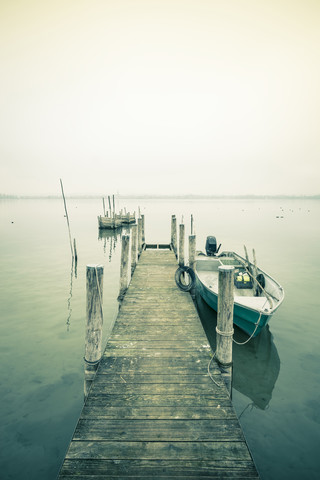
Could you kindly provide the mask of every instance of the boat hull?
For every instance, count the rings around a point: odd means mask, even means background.
[[[272,315],[273,314],[265,314],[258,311],[254,309],[249,308],[234,302],[234,314],[233,323],[237,326],[247,334],[253,337],[257,336],[269,321]],[[210,290],[201,282],[196,275],[196,288],[203,299],[214,311],[218,312],[218,295],[214,292]]]
[[[99,216],[98,219],[99,228],[102,229],[114,229],[118,228],[122,226],[122,222],[120,220],[113,217]]]

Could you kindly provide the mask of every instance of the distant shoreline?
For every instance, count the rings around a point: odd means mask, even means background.
[[[116,194],[116,199],[129,199],[162,200],[174,199],[175,200],[194,200],[230,199],[257,200],[280,199],[286,200],[287,199],[291,199],[320,200],[320,194],[316,195],[194,195],[190,194],[180,195],[151,195],[143,194],[139,195],[135,194]],[[14,195],[0,194],[0,200],[11,199],[60,199],[62,195]],[[66,195],[66,198],[73,199],[100,199],[104,196],[106,199],[106,195]]]

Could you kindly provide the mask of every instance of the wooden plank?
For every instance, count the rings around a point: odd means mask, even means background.
[[[135,357],[124,355],[120,357],[109,355],[105,355],[102,357],[98,371],[98,374],[111,373],[123,373],[127,372],[144,373],[153,373],[159,375],[166,373],[169,374],[181,375],[185,374],[196,375],[194,374],[206,375],[209,361],[208,357],[195,359],[195,361],[187,362],[185,358],[181,355],[174,358],[170,356],[158,358],[151,356],[142,356],[140,351]],[[215,362],[211,362],[210,368],[210,372],[220,375],[220,371]]]
[[[225,393],[217,392],[214,396],[210,395],[194,395],[172,394],[163,395],[147,394],[115,394],[117,393],[109,394],[95,393],[90,390],[90,394],[86,402],[86,406],[127,406],[128,404],[132,406],[150,406],[150,405],[162,407],[163,406],[173,406],[177,407],[181,406],[192,407],[196,408],[200,406],[215,406],[230,405],[230,400],[227,399]]]
[[[160,406],[151,405],[141,407],[132,405],[121,407],[98,405],[100,406],[93,406],[85,405],[82,411],[81,418],[94,418],[135,419],[212,419],[237,418],[234,409],[230,405],[222,406],[217,402],[217,406],[197,406],[197,408],[193,405],[189,407],[185,406]]]
[[[228,478],[232,479],[241,478],[248,478],[252,479],[257,478],[255,469],[253,467],[251,462],[247,461],[239,461],[236,468],[231,460],[218,461],[208,461],[204,464],[203,462],[195,460],[152,460],[140,459],[128,461],[129,460],[120,460],[116,461],[102,459],[104,460],[92,460],[85,463],[85,475],[95,475],[98,471],[100,475],[108,473],[117,476],[125,474],[129,474],[135,478],[143,472],[145,478],[152,476],[157,478],[174,474],[175,476],[201,478],[201,477],[210,478]],[[76,475],[83,467],[81,459],[66,460],[63,470],[64,475]]]
[[[149,442],[145,441],[141,442],[95,441],[85,441],[73,441],[66,455],[66,459],[135,459],[184,460],[221,461],[233,461],[235,467],[239,461],[251,461],[251,456],[244,441],[238,441],[232,442],[232,449],[226,441],[196,442]]]
[[[99,367],[77,425],[59,476],[60,480],[120,479],[131,478],[149,480],[157,478],[166,479],[255,479],[259,478],[217,364],[212,359],[212,354],[190,295],[175,286],[174,275],[177,266],[174,252],[158,249],[143,251],[123,301],[112,333],[100,362]]]
[[[182,386],[183,384],[204,385],[209,385],[213,383],[208,374],[200,374],[196,375],[188,374],[175,375],[170,373],[166,374],[142,373],[136,373],[132,374],[128,373],[123,373],[122,375],[114,374],[103,371],[96,375],[95,382],[97,384],[126,384],[177,384]],[[220,376],[217,370],[215,374],[219,376],[215,381],[219,381]]]
[[[75,431],[73,440],[88,440],[92,441],[105,440],[138,441],[184,441],[184,440],[201,442],[206,441],[210,441],[213,437],[217,440],[231,441],[231,442],[244,439],[237,419],[229,419],[228,422],[218,419],[194,420],[176,419],[172,420],[162,419],[146,420],[142,419],[125,420],[121,419],[97,418],[92,419],[84,418],[80,418]]]

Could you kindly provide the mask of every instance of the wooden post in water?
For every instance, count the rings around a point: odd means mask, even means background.
[[[189,235],[189,265],[194,271],[195,266],[196,250],[196,235]]]
[[[112,213],[111,202],[110,196],[108,196],[108,200],[110,213],[110,217],[112,217]]]
[[[182,222],[179,226],[179,265],[180,267],[184,266],[185,262],[185,226]]]
[[[84,385],[84,394],[86,398],[101,358],[102,350],[102,334],[103,316],[102,305],[103,283],[103,265],[87,265],[86,276],[86,328],[85,341],[84,370],[85,374]]]
[[[142,224],[142,235],[141,242],[143,246],[145,243],[145,215],[143,214],[141,214]]]
[[[138,218],[138,258],[140,257],[142,250],[142,217]]]
[[[189,235],[189,268],[190,266],[193,270],[195,269],[196,249],[196,235]],[[195,294],[195,286],[193,286],[190,292],[192,297],[194,298]]]
[[[131,229],[131,236],[132,234],[131,241],[131,277],[136,267],[137,261],[137,237],[138,229],[137,225],[133,225]]]
[[[177,229],[176,216],[174,215],[172,215],[171,220],[171,242],[172,248],[177,258]]]
[[[216,333],[216,358],[220,368],[230,396],[231,395],[232,379],[232,359],[233,327],[233,317],[234,301],[233,288],[234,266],[229,265],[218,266],[219,274],[218,303],[218,309]]]
[[[130,239],[129,235],[123,235],[122,238],[121,253],[120,276],[120,289],[118,299],[120,301],[122,300],[126,292],[128,285],[129,262],[129,241]]]

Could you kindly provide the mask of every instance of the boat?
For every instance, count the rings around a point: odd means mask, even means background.
[[[111,217],[107,216],[98,216],[98,219],[99,229],[114,229],[118,228],[122,226],[122,221],[114,216]]]
[[[98,216],[98,219],[99,229],[115,229],[120,227],[124,225],[132,224],[136,222],[135,213],[133,214],[127,213],[125,214],[121,213],[119,214],[115,214],[112,216],[104,215],[106,216]]]
[[[206,254],[199,252],[196,258],[194,271],[195,277],[195,287],[205,302],[214,310],[218,311],[218,270],[220,265],[230,265],[234,267],[234,314],[233,323],[251,337],[257,336],[268,323],[271,317],[280,306],[284,298],[284,291],[281,285],[267,273],[248,260],[248,256],[245,258],[232,251],[223,251],[219,253],[221,244],[217,249],[217,245],[215,237],[209,236],[206,242]]]
[[[124,214],[123,213],[117,214],[115,214],[115,218],[118,220],[120,220],[122,224],[128,224],[135,223],[136,221],[135,213],[131,214],[129,212]]]

